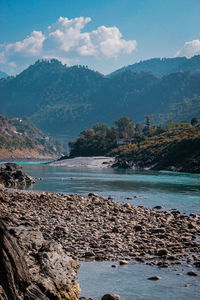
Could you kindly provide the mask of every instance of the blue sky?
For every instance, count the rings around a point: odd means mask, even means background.
[[[40,58],[50,58],[55,57],[68,65],[79,64],[87,65],[91,68],[106,74],[125,65],[132,64],[138,61],[155,57],[164,57],[185,56],[190,57],[196,54],[200,54],[200,0],[97,0],[7,0],[0,0],[0,70],[12,74],[16,74]]]

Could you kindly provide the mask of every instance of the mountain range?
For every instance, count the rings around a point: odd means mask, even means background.
[[[192,59],[188,60],[185,58],[166,59],[166,63],[174,61],[174,68],[181,61],[190,62],[190,71],[185,71],[173,72],[164,76],[159,76],[153,73],[156,67],[152,59],[152,69],[148,72],[143,71],[139,72],[134,72],[131,70],[125,70],[108,77],[82,66],[77,66],[67,67],[57,60],[53,59],[49,61],[45,60],[41,60],[32,65],[15,77],[0,80],[0,112],[11,117],[27,117],[47,134],[69,140],[74,138],[82,131],[90,127],[95,123],[105,123],[112,125],[113,121],[124,115],[130,117],[135,123],[140,122],[144,123],[145,116],[150,114],[151,122],[157,124],[164,124],[169,118],[175,121],[184,120],[191,120],[192,117],[200,118],[200,67],[198,70],[198,64],[200,56],[196,56]],[[197,61],[196,65],[193,61]]]
[[[6,73],[1,71],[0,72],[0,80],[2,78],[6,78],[10,76]]]
[[[156,58],[150,59],[143,61],[130,65],[124,67],[119,69],[108,75],[109,77],[125,71],[130,70],[134,72],[142,72],[140,71],[148,72],[152,72],[157,75],[160,76],[168,75],[172,73],[181,72],[200,72],[200,55],[197,55],[190,58],[183,57],[169,58]]]

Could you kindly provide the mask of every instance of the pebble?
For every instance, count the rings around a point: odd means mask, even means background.
[[[164,209],[164,207],[162,206],[156,205],[158,206],[153,207],[153,209],[158,209],[156,210]]]
[[[119,295],[115,294],[108,294],[104,295],[101,299],[102,300],[121,300],[121,297]]]
[[[188,272],[187,271],[187,275],[192,276],[198,276],[199,274],[193,270],[192,270]]]
[[[90,193],[86,196],[74,194],[68,195],[42,192],[36,192],[8,189],[0,187],[0,208],[2,217],[10,228],[15,228],[21,226],[30,227],[42,233],[44,239],[55,241],[59,243],[66,249],[68,254],[75,259],[106,260],[112,261],[123,260],[127,261],[127,257],[131,257],[132,262],[138,261],[152,265],[158,264],[163,267],[170,265],[185,263],[189,258],[192,268],[200,266],[199,257],[199,253],[200,241],[195,240],[199,233],[200,229],[200,219],[199,215],[182,217],[177,210],[169,211],[159,211],[141,206],[137,207],[129,203],[121,204],[111,199],[105,198],[95,193]],[[170,259],[166,262],[162,262],[164,258]],[[193,226],[188,226],[192,223]]]
[[[153,277],[149,277],[148,280],[156,281],[161,279],[161,277],[159,276],[151,276]]]
[[[166,256],[168,253],[169,252],[165,249],[160,249],[159,251],[158,249],[157,255],[160,256]]]
[[[129,261],[124,260],[122,260],[120,261],[119,262],[120,265],[125,265],[129,264]]]

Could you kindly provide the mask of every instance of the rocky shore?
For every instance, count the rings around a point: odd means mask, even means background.
[[[40,252],[46,242],[58,243],[65,255],[69,256],[76,260],[83,260],[87,259],[94,260],[124,260],[144,263],[152,265],[157,265],[161,267],[167,267],[171,264],[191,264],[195,267],[200,267],[200,242],[199,238],[200,232],[200,216],[192,214],[188,216],[183,214],[176,210],[167,211],[163,211],[158,207],[151,209],[142,206],[136,207],[127,203],[122,205],[108,198],[104,198],[98,195],[90,193],[87,197],[79,195],[67,195],[42,192],[31,192],[8,189],[1,187],[0,204],[2,219],[9,228],[10,232],[17,240],[20,246],[24,249],[28,249],[28,255],[26,259],[29,266],[36,264],[35,258],[41,257]],[[33,267],[33,275],[36,271]]]
[[[120,204],[110,197],[106,198],[94,193],[84,196],[75,194],[70,195],[42,192],[33,192],[6,187],[22,187],[34,183],[34,179],[24,173],[14,164],[7,164],[1,167],[0,177],[2,184],[0,188],[0,300],[15,300],[64,299],[69,300],[88,299],[80,296],[80,288],[77,282],[77,273],[79,266],[78,260],[119,261],[119,265],[125,265],[129,263],[141,263],[166,268],[171,265],[190,265],[192,269],[187,274],[191,276],[198,276],[200,267],[200,216],[195,214],[185,215],[176,210],[164,211],[162,206],[157,206],[152,209],[141,206],[137,207],[128,203]],[[120,295],[106,294],[101,299],[110,300],[120,300]],[[160,280],[159,276],[147,278],[150,280]],[[117,267],[116,262],[112,267]]]
[[[153,157],[153,155],[145,157],[146,156],[141,156],[141,157],[138,155],[134,157],[116,157],[114,163],[112,164],[112,168],[131,169],[142,170],[146,169],[151,170],[161,170],[177,172],[196,173],[200,173],[200,157],[199,155],[195,157],[185,159],[180,162],[176,161],[171,161],[168,159],[164,159],[161,157]]]
[[[0,166],[0,184],[2,184],[6,187],[21,188],[23,188],[30,185],[35,183],[36,179],[28,175],[21,170],[21,167],[13,163],[6,163]]]

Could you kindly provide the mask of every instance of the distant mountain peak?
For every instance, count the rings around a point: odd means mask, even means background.
[[[148,72],[152,72],[157,75],[159,76],[163,76],[167,75],[171,73],[182,72],[186,72],[188,71],[193,73],[196,72],[200,72],[200,55],[197,55],[190,58],[183,57],[169,58],[154,58],[138,62],[134,64],[123,67],[115,71],[108,75],[108,77],[110,77],[119,73],[123,72],[127,70],[130,70],[134,72],[142,72],[140,71]]]
[[[1,71],[0,72],[0,80],[2,78],[6,78],[10,76],[6,73]]]

